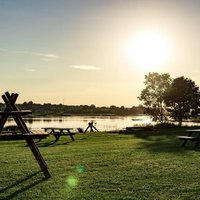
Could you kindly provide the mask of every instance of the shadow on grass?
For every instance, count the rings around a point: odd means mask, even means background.
[[[55,141],[54,139],[53,141],[47,140],[45,142],[45,139],[40,141],[35,141],[38,147],[54,147],[58,145],[68,145],[77,141],[80,141],[88,139],[90,136],[91,138],[91,134],[86,134],[88,135],[83,135],[85,136],[77,139],[75,137],[75,141],[64,141],[64,139],[62,138],[56,142]],[[27,144],[26,146],[28,146]]]
[[[160,137],[164,139],[165,139],[169,138],[168,139],[176,137],[180,135],[187,135],[187,131],[186,133],[185,129],[180,128],[178,129],[168,128],[170,129],[156,129],[152,131],[136,131],[134,134],[133,132],[134,136],[135,136],[139,138],[146,139],[144,140],[154,139],[158,137]]]
[[[194,145],[196,144],[193,142],[189,141],[186,147],[181,147],[183,141],[178,140],[177,136],[183,135],[187,135],[187,133],[185,130],[185,128],[181,128],[177,129],[170,128],[168,129],[157,129],[153,131],[140,131],[136,132],[133,134],[135,138],[138,138],[144,140],[140,142],[139,143],[140,147],[138,148],[144,148],[150,151],[160,153],[158,152],[176,153],[180,153],[180,154],[184,153],[189,150],[195,150]]]
[[[66,141],[68,142],[65,141],[61,143],[59,142],[61,141],[54,142],[56,141],[49,141],[49,140],[46,142],[45,143],[42,139],[42,141],[35,141],[36,145],[39,147],[54,147],[58,145],[68,145],[76,141]],[[28,147],[27,143],[26,145],[25,143],[24,147]]]
[[[36,143],[38,147],[54,147],[60,145],[70,145],[68,144],[73,143],[73,141],[69,141],[60,143],[58,141],[56,142],[42,142]]]
[[[46,180],[48,180],[45,177],[39,180],[35,181],[34,182],[15,191],[1,199],[2,200],[7,200],[11,199],[15,197],[15,199],[17,195],[24,192],[29,189]],[[0,194],[3,194],[5,192],[9,192],[10,189],[12,191],[14,187],[19,187],[19,185],[27,181],[35,176],[40,173],[42,172],[40,171],[38,171],[34,173],[20,180],[19,180],[15,183],[4,188],[0,190]]]

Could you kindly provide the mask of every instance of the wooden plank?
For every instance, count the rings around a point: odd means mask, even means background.
[[[6,107],[5,111],[19,111],[19,110],[15,104],[16,100],[18,96],[18,94],[11,93],[13,94],[10,95],[7,91],[4,96],[3,94],[2,97],[6,105]],[[26,125],[21,116],[16,116],[14,115],[13,117],[20,130],[22,133],[26,133],[29,132],[29,131]],[[8,116],[1,116],[3,117],[7,119]],[[0,129],[1,132],[3,130],[1,129]]]
[[[56,135],[65,136],[75,135],[75,133],[69,133],[71,134],[67,133],[61,133],[63,134],[57,133],[51,133],[51,135],[56,136]]]
[[[198,140],[198,137],[184,136],[178,136],[178,139],[181,140],[190,140],[194,141]]]
[[[187,129],[186,132],[200,132],[200,129]]]
[[[46,134],[34,134],[30,133],[24,134],[15,134],[9,133],[7,134],[0,134],[0,140],[18,140],[33,139],[43,139],[47,137],[48,135],[49,134],[44,135]]]
[[[183,141],[182,147],[186,146],[187,142],[190,141],[196,141],[195,147],[197,147],[200,142],[200,129],[189,129],[185,131],[188,132],[188,136],[180,136],[176,137],[180,140],[184,140]],[[192,136],[194,132],[195,133],[197,134],[194,136]]]
[[[28,110],[22,110],[20,111],[0,111],[0,115],[3,116],[18,116],[21,115],[19,116],[23,115],[32,114],[32,111]]]
[[[39,151],[36,145],[32,139],[26,139],[26,141],[32,152],[40,167],[43,172],[43,173],[46,178],[50,178],[51,176],[48,170],[48,169],[47,165]]]
[[[41,139],[45,138],[49,136],[49,133],[46,132],[42,130],[32,130],[32,131],[28,133],[24,133],[24,134],[14,131],[10,132],[9,131],[5,131],[1,133],[0,134],[0,140],[23,140],[28,138],[35,139]]]
[[[41,134],[48,135],[50,134],[42,130],[34,129],[36,130],[31,130],[31,133],[34,134]]]
[[[5,111],[11,110],[12,109],[12,105],[16,102],[18,95],[16,95],[12,94],[10,97],[10,95],[7,91],[4,96],[3,94],[2,97],[6,105]],[[1,116],[0,123],[0,132],[2,131],[5,124],[8,118],[8,116]]]
[[[67,130],[65,131],[69,130],[73,130],[73,128],[66,128],[52,127],[43,127],[42,129],[46,130],[44,131],[51,130],[59,130],[57,131],[63,130]]]

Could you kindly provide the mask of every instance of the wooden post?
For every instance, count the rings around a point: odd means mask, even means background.
[[[48,169],[47,165],[39,151],[38,148],[35,143],[32,139],[26,139],[26,141],[32,152],[40,167],[43,172],[43,173],[46,178],[50,178],[51,176],[48,170]]]

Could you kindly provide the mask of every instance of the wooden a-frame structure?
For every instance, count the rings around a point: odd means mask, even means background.
[[[26,141],[34,156],[38,163],[46,178],[50,178],[51,176],[48,170],[48,167],[39,150],[37,146],[34,141],[34,139],[39,139],[46,138],[49,134],[45,132],[41,131],[30,131],[26,125],[22,117],[24,115],[30,114],[33,113],[29,110],[19,110],[15,104],[16,101],[18,97],[18,93],[14,93],[10,94],[11,93],[7,92],[2,96],[4,103],[5,101],[5,107],[4,111],[1,111],[0,114],[1,118],[0,119],[0,140],[26,140]],[[6,122],[8,119],[8,117],[13,117],[13,118],[17,125],[19,129],[20,133],[18,133],[14,131],[9,131],[7,132],[3,131],[4,126]]]

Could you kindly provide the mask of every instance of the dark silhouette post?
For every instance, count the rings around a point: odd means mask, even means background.
[[[41,134],[35,134],[31,131],[29,130],[24,121],[22,117],[22,115],[30,114],[33,113],[29,110],[24,110],[26,111],[20,110],[18,109],[15,103],[18,97],[18,94],[14,93],[10,94],[9,92],[6,92],[2,97],[5,103],[5,110],[0,112],[0,140],[26,140],[26,141],[34,156],[38,163],[46,178],[50,178],[51,176],[48,170],[48,167],[39,150],[37,146],[34,141],[34,139],[46,138],[49,135],[45,133]],[[9,117],[9,116],[13,117],[21,133],[22,134],[19,134],[11,132],[3,132],[3,129],[5,124]]]
[[[99,132],[95,126],[94,127],[93,122],[94,121],[90,122],[89,121],[88,126],[84,132],[88,132],[87,131],[90,127],[90,132],[95,132],[95,131]]]

